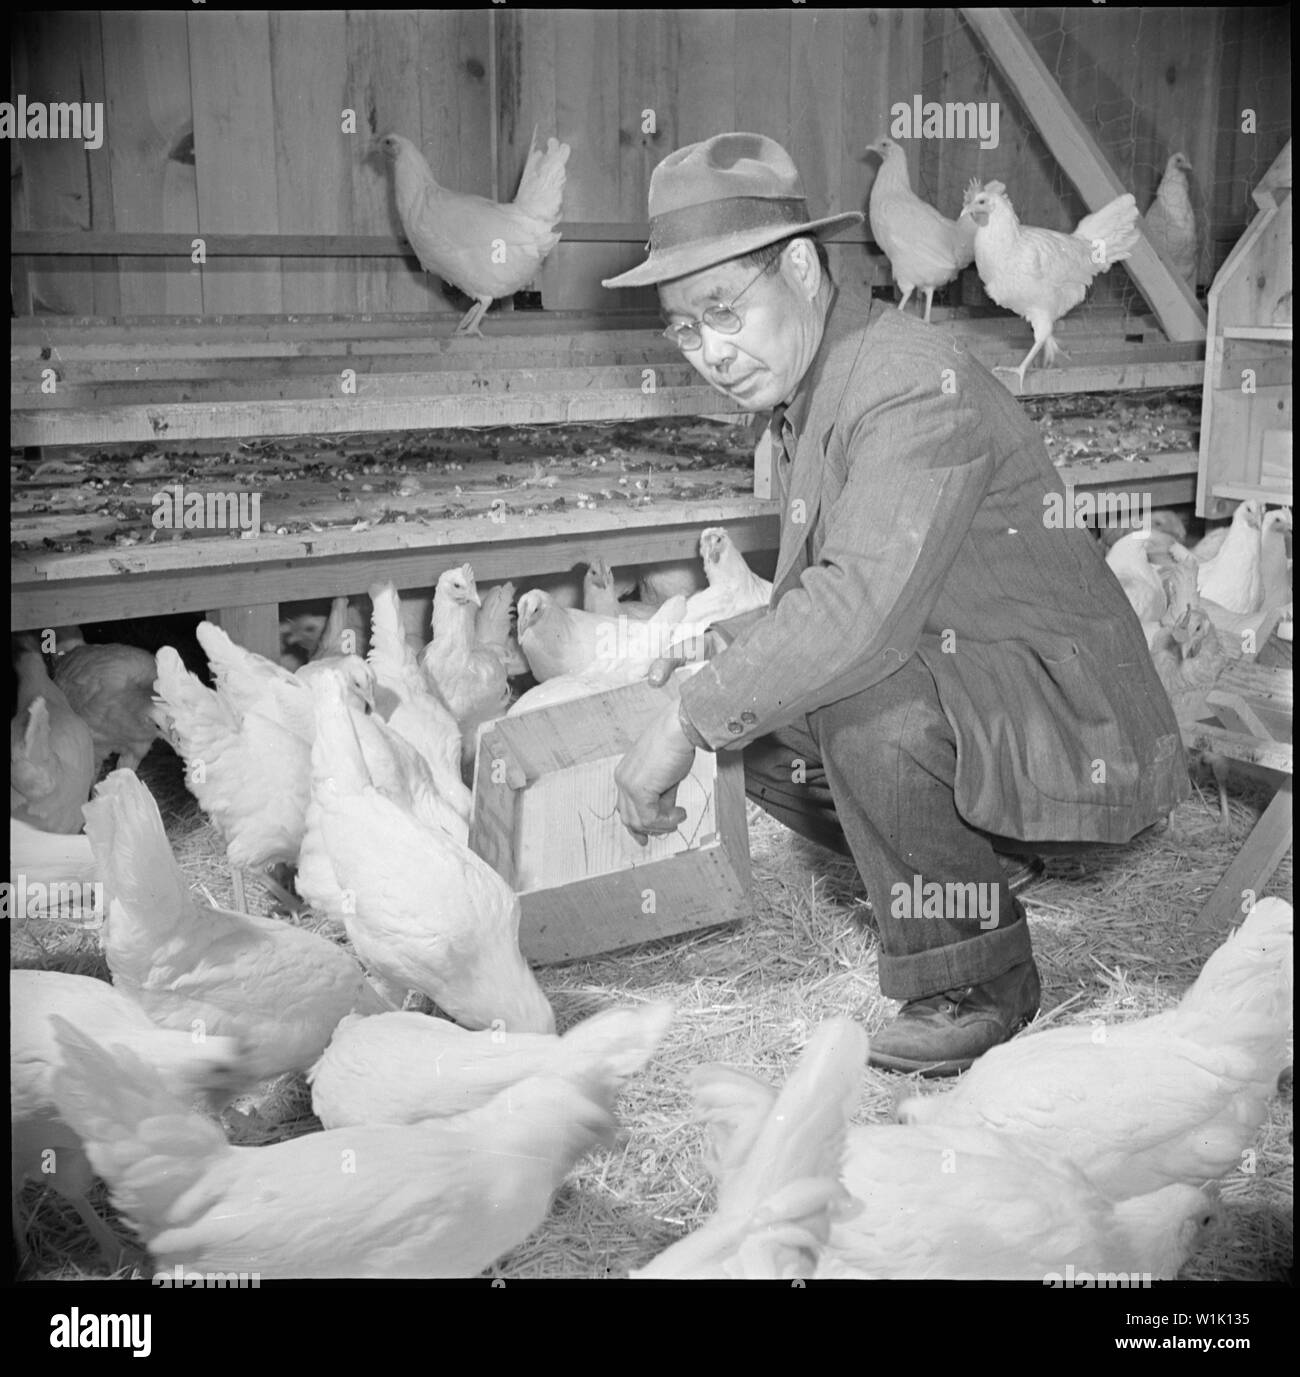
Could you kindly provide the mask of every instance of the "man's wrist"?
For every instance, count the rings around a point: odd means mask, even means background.
[[[685,705],[679,701],[677,711],[677,720],[688,741],[697,749],[712,750],[711,746],[695,727],[686,713]]]

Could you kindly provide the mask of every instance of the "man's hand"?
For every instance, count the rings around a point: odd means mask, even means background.
[[[645,845],[649,834],[672,833],[686,818],[685,810],[675,804],[677,786],[689,773],[695,757],[695,748],[686,736],[679,721],[677,703],[673,700],[642,734],[623,757],[615,771],[614,778],[618,793],[618,810],[621,820],[639,844]]]
[[[675,671],[682,666],[711,658],[722,651],[746,628],[767,614],[768,608],[762,607],[716,623],[697,641],[684,646],[680,655],[673,655],[655,660],[646,676],[652,687],[662,687]]]

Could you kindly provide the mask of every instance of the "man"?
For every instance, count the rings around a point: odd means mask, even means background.
[[[772,602],[689,679],[618,765],[619,813],[634,835],[672,830],[683,816],[673,799],[698,747],[744,750],[747,793],[781,820],[818,840],[846,842],[865,882],[880,938],[880,988],[904,1007],[872,1040],[872,1063],[894,1070],[953,1075],[1036,1013],[1040,989],[1023,908],[1010,892],[994,843],[1124,842],[1165,815],[1189,789],[1177,726],[1136,619],[1089,532],[1047,522],[1044,494],[1064,495],[1037,430],[1008,392],[949,335],[890,308],[854,303],[835,292],[818,239],[862,218],[859,214],[810,220],[797,170],[781,146],[756,134],[732,133],[672,153],[654,172],[650,188],[651,245],[647,262],[604,285],[657,284],[670,336],[710,385],[752,411],[769,411],[783,512]]]

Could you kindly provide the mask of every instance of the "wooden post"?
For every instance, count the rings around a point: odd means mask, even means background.
[[[278,663],[280,654],[279,603],[220,608],[207,613],[208,619],[227,633],[236,644]]]
[[[1128,190],[1110,166],[1103,151],[1071,105],[1009,10],[1002,8],[962,8],[963,17],[970,24],[1032,118],[1051,152],[1078,190],[1091,211],[1095,211]],[[1125,265],[1171,340],[1192,341],[1206,339],[1206,317],[1189,287],[1172,271],[1144,234]]]

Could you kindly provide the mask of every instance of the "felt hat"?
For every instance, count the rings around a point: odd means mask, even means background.
[[[767,137],[752,133],[735,132],[721,134],[670,153],[653,171],[649,187],[650,251],[644,263],[601,283],[608,288],[637,287],[676,279],[801,233],[827,238],[865,219],[859,211],[816,219],[811,219],[800,175],[785,148]]]

